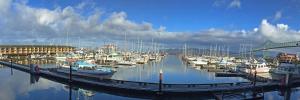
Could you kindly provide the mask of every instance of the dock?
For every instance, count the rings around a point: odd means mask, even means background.
[[[218,77],[245,77],[245,75],[240,73],[236,73],[226,72],[218,72],[220,73],[215,73],[215,76]]]
[[[74,86],[81,87],[94,90],[117,95],[135,97],[150,99],[154,99],[158,97],[168,97],[187,96],[191,96],[208,95],[212,95],[217,93],[232,92],[234,91],[239,92],[252,90],[254,91],[258,90],[271,91],[279,89],[281,88],[280,82],[264,81],[257,81],[254,86],[252,82],[247,82],[225,83],[199,84],[167,84],[163,83],[161,84],[157,83],[141,82],[121,80],[103,78],[99,78],[95,76],[91,76],[87,75],[83,77],[73,76],[71,81],[69,75],[55,72],[50,69],[45,68],[41,69],[37,72],[32,72],[28,65],[23,65],[4,61],[0,61],[0,64],[9,67],[38,76],[54,81],[68,85],[70,82]],[[159,90],[159,86],[163,86],[161,90]]]

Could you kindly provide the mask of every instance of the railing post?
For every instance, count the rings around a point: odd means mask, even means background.
[[[10,63],[11,61],[11,68],[13,65],[13,61],[11,56]]]
[[[162,77],[163,72],[164,71],[160,70],[159,75],[159,90],[158,94],[162,94],[162,81],[163,75]]]
[[[72,81],[72,65],[70,63],[69,72],[69,83],[73,82]]]
[[[257,95],[255,85],[256,87],[256,80],[257,72],[255,67],[254,77],[253,90],[254,88],[253,93],[253,97],[256,97]]]
[[[72,100],[72,66],[69,62],[70,67],[69,68],[69,100]]]
[[[10,59],[11,61],[11,75],[13,75],[12,62],[12,58]]]
[[[257,72],[255,69],[254,76],[254,82],[253,86],[255,87],[256,86],[256,82]]]
[[[290,83],[289,81],[290,81],[291,74],[289,73],[287,73],[285,79],[285,86],[288,87]]]

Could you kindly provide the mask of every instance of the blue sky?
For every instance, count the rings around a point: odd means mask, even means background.
[[[27,3],[34,7],[44,7],[49,9],[53,9],[57,6],[63,7],[70,6],[75,6],[82,2],[86,2],[93,3],[95,7],[99,8],[107,13],[123,11],[127,13],[129,19],[136,22],[140,22],[144,21],[152,23],[154,27],[165,26],[168,31],[195,31],[204,30],[210,28],[221,28],[227,30],[244,29],[249,30],[255,28],[260,23],[262,19],[269,19],[271,23],[284,23],[289,24],[290,27],[295,28],[299,28],[298,22],[300,22],[300,19],[296,17],[300,15],[299,2],[291,0],[242,0],[238,2],[242,2],[241,3],[240,7],[228,7],[233,0],[86,0],[88,1],[82,0],[32,0]],[[282,16],[279,20],[274,20],[276,12],[282,12]],[[89,12],[90,8],[85,11]]]
[[[223,45],[240,46],[235,43],[251,43],[258,46],[262,44],[266,41],[279,42],[296,41],[300,40],[299,20],[300,12],[300,0],[2,0],[0,3],[0,26],[0,33],[2,36],[0,42],[3,44],[62,44],[68,41],[78,46],[78,38],[85,45],[100,45],[104,42],[114,42],[123,43],[125,34],[127,34],[128,40],[132,42],[141,40],[148,44],[153,39],[162,45],[173,47],[181,47],[186,43],[192,46],[199,47],[205,47],[217,44]]]

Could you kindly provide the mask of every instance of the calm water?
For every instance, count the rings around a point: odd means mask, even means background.
[[[197,70],[191,67],[184,64],[177,56],[171,55],[166,57],[166,58],[159,62],[151,62],[148,64],[144,65],[140,65],[134,68],[121,68],[117,69],[117,73],[114,74],[112,78],[114,79],[127,80],[135,81],[150,82],[158,82],[160,68],[163,72],[163,82],[166,83],[210,83],[231,82],[241,82],[248,81],[242,78],[237,78],[227,77],[225,78],[215,77],[215,74],[203,70]]]
[[[166,83],[210,83],[227,82],[231,82],[248,81],[241,78],[218,78],[214,77],[214,73],[209,73],[205,71],[201,71],[197,70],[185,65],[175,56],[167,56],[163,61],[156,63],[150,63],[146,65],[139,66],[131,68],[119,68],[116,73],[111,77],[114,79],[118,79],[135,81],[152,82],[158,82],[158,73],[161,68],[163,71],[163,82]],[[34,83],[30,83],[30,74],[15,70],[11,74],[11,69],[7,67],[1,68],[0,66],[0,100],[36,100],[34,99],[42,100],[56,100],[54,99],[64,100],[69,99],[69,89],[66,85],[52,81],[43,78],[39,78],[38,82]],[[85,100],[88,99],[100,99],[109,100],[113,99],[122,100],[126,100],[139,99],[137,98],[133,98],[117,96],[115,95],[81,89],[76,89],[72,91],[72,98],[75,99]],[[272,100],[281,100],[285,97],[279,95],[279,92],[275,91],[276,92],[269,92],[265,93],[265,99]],[[292,100],[300,100],[300,93],[298,88],[290,90],[292,91],[291,96],[290,96]],[[47,64],[47,67],[55,65],[53,64]]]

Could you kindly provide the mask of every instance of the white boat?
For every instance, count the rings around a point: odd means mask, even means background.
[[[197,59],[193,61],[189,61],[189,63],[193,66],[203,66],[208,64],[208,62],[204,59],[200,57],[201,58],[197,58]]]
[[[289,63],[280,63],[278,67],[274,69],[271,69],[270,72],[274,74],[278,74],[282,75],[290,73],[291,74],[300,74],[300,67],[299,69],[300,66],[295,64]]]
[[[70,68],[70,66],[69,62],[65,61],[63,62],[58,64],[58,67],[65,68]]]
[[[236,64],[229,60],[225,58],[224,58],[222,59],[221,60],[221,61],[217,63],[219,66],[220,67],[225,67],[225,68],[229,66],[235,66]]]
[[[186,56],[185,59],[188,61],[194,61],[198,59],[195,57],[190,57]]]
[[[117,65],[126,65],[131,66],[137,64],[135,62],[122,60],[118,60],[117,63]]]
[[[251,64],[247,63],[243,63],[238,67],[238,71],[246,73],[254,73],[256,71],[258,73],[267,73],[269,72],[271,68],[269,66],[268,67],[266,63],[262,58],[262,60],[255,63],[249,63]]]

